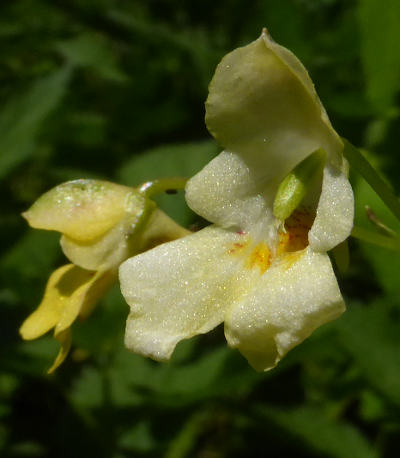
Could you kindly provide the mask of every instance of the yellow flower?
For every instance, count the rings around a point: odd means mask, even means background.
[[[210,91],[206,106],[206,121],[209,130],[225,150],[189,181],[186,187],[186,199],[191,209],[214,224],[182,239],[163,245],[126,261],[120,267],[121,290],[131,309],[127,324],[125,341],[128,349],[159,360],[167,360],[180,340],[208,331],[223,322],[228,343],[239,350],[256,370],[268,370],[275,366],[288,351],[309,336],[316,328],[340,315],[345,308],[327,252],[349,236],[353,222],[353,193],[347,178],[347,167],[342,155],[343,143],[332,127],[306,70],[298,59],[288,50],[277,44],[264,31],[258,40],[227,55],[221,62],[210,85]],[[314,160],[323,166],[308,167]],[[296,187],[293,201],[289,187]]]
[[[60,351],[49,372],[53,371],[65,360],[71,345],[71,326],[78,316],[85,318],[90,314],[95,304],[117,280],[118,266],[128,257],[146,250],[166,241],[170,241],[190,233],[178,225],[162,212],[139,190],[99,180],[78,180],[59,185],[43,195],[23,215],[32,227],[41,229],[54,230],[62,232],[61,243],[63,251],[72,263],[62,266],[52,273],[48,281],[43,299],[38,308],[25,320],[20,329],[21,336],[26,340],[34,339],[54,328],[54,338],[61,343]]]

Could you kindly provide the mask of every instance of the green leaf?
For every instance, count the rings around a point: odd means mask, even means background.
[[[264,416],[264,417],[296,438],[308,448],[319,454],[316,456],[323,456],[339,458],[373,458],[377,456],[368,443],[357,429],[350,425],[349,423],[331,418],[322,410],[310,407],[303,407],[296,409],[286,411],[268,407],[263,407],[256,410]]]
[[[89,366],[87,366],[82,369],[81,375],[74,382],[69,392],[69,397],[72,403],[81,408],[87,409],[94,408],[101,406],[104,400],[104,381],[100,372],[94,368]]]
[[[10,101],[3,109],[0,113],[0,179],[7,175],[10,171],[26,159],[34,150],[35,140],[44,120],[59,104],[66,90],[70,78],[71,72],[70,67],[65,67],[45,77],[38,79],[25,94]]]
[[[377,217],[387,226],[400,234],[400,223],[368,184],[363,180],[358,180],[355,184],[354,188],[355,194],[355,223],[356,225],[379,234],[379,229],[368,219],[365,207],[367,204]],[[387,249],[374,245],[362,242],[360,245],[363,253],[370,263],[375,273],[375,277],[386,291],[391,294],[398,294],[400,291],[400,285],[398,279],[398,274],[400,271],[400,256]]]
[[[30,279],[42,279],[44,275],[52,269],[55,261],[60,253],[59,241],[60,235],[53,232],[40,231],[29,229],[25,235],[12,247],[0,261],[0,268],[9,271],[14,275],[18,272],[18,277],[23,277],[23,281]]]
[[[225,346],[210,352],[199,358],[186,364],[175,364],[173,359],[170,364],[160,364],[131,353],[124,349],[117,353],[112,373],[114,400],[117,405],[137,404],[139,400],[137,393],[146,390],[158,397],[158,402],[173,406],[185,405],[209,397],[214,391],[214,385],[218,382],[230,352]],[[135,393],[134,386],[139,391]],[[130,393],[128,387],[132,387]]]
[[[140,420],[130,429],[121,435],[119,439],[119,446],[125,449],[137,451],[142,452],[148,452],[154,449],[157,444],[152,434],[150,422],[147,420]]]
[[[388,414],[384,400],[373,391],[366,390],[361,394],[360,401],[360,413],[363,419],[370,422],[379,421],[383,420]]]
[[[176,437],[171,441],[165,458],[183,458],[188,457],[200,435],[204,434],[204,430],[206,429],[211,417],[214,413],[199,410],[195,412],[187,421]]]
[[[391,186],[381,175],[368,161],[364,156],[362,152],[345,139],[343,139],[344,145],[344,149],[343,154],[348,161],[352,170],[356,171],[363,177],[379,196],[386,205],[397,218],[400,223],[400,202],[395,195]]]
[[[338,323],[341,341],[354,359],[355,363],[371,386],[395,403],[400,406],[400,363],[399,340],[400,321],[399,310],[391,310],[385,301],[380,301],[367,308],[354,305],[347,311],[345,318]]]
[[[73,65],[84,67],[89,67],[96,71],[103,78],[119,83],[127,81],[128,77],[119,66],[116,56],[116,53],[111,44],[111,40],[108,40],[99,34],[89,33],[84,33],[69,40],[61,41],[56,44],[56,49]]]
[[[400,54],[397,46],[400,27],[400,2],[396,0],[387,0],[383,2],[379,0],[360,0],[358,10],[358,17],[361,39],[361,55],[365,73],[367,86],[367,95],[371,103],[379,113],[385,113],[394,104],[394,98],[400,87]]]

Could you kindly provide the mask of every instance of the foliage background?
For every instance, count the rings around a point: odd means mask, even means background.
[[[74,349],[68,361],[52,376],[44,375],[58,349],[49,336],[27,344],[18,337],[19,324],[39,303],[47,277],[54,268],[64,262],[56,234],[30,230],[19,215],[42,193],[62,181],[84,177],[104,178],[133,185],[158,176],[194,174],[219,151],[204,127],[203,117],[207,86],[215,67],[225,53],[256,38],[266,24],[275,40],[293,50],[307,66],[336,129],[352,142],[366,149],[372,162],[387,174],[396,190],[400,192],[399,172],[400,4],[399,0],[257,0],[250,2],[235,0],[148,0],[144,1],[90,0],[2,0],[0,7],[0,185],[1,191],[0,328],[0,455],[6,457],[195,457],[206,458],[233,457],[395,457],[400,455],[400,260],[393,253],[350,240],[351,266],[347,273],[338,276],[349,310],[341,319],[321,329],[294,351],[273,371],[262,374],[254,372],[239,354],[225,346],[222,329],[180,344],[171,364],[158,364],[125,351],[122,343],[127,307],[116,287],[88,321],[74,325]],[[380,218],[396,230],[400,228],[366,184],[354,173],[352,177],[357,199],[357,224],[368,227],[363,205],[369,204]],[[164,196],[159,204],[185,225],[197,224],[196,217],[185,208],[182,196]]]

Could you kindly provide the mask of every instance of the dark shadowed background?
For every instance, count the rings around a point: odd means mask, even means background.
[[[313,457],[364,458],[400,456],[400,256],[350,239],[351,265],[347,273],[338,276],[349,309],[341,319],[322,328],[289,355],[270,373],[256,373],[237,352],[226,347],[222,329],[180,344],[170,364],[159,364],[130,353],[122,346],[127,307],[115,286],[88,320],[73,326],[73,351],[64,365],[51,377],[45,374],[59,348],[50,335],[33,342],[22,342],[17,332],[22,320],[39,304],[49,272],[65,262],[55,233],[31,230],[20,216],[41,194],[62,181],[85,177],[106,179],[132,185],[160,176],[193,175],[219,151],[204,126],[204,103],[215,66],[226,52],[257,38],[263,26],[267,26],[274,39],[292,50],[306,64],[337,132],[365,150],[371,162],[385,172],[395,189],[400,192],[400,126],[399,113],[400,63],[400,2],[396,0],[212,0],[125,0],[3,0],[0,5],[0,236],[0,346],[0,455],[8,458],[69,457],[123,458],[128,457],[206,458]],[[352,172],[357,201],[357,224],[368,227],[363,205],[369,204],[380,218],[395,230],[400,228],[367,185]],[[196,224],[198,218],[186,208],[182,195],[161,197],[159,205],[184,225]]]

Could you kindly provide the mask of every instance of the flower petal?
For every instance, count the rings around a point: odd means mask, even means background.
[[[246,46],[235,50],[224,57],[218,66],[210,86],[209,95],[206,104],[206,122],[210,131],[225,149],[242,153],[254,153],[264,158],[264,164],[269,168],[281,167],[282,162],[288,161],[291,167],[311,152],[321,147],[329,154],[335,154],[343,149],[342,141],[333,129],[315,91],[314,86],[306,70],[299,60],[288,50],[274,42],[265,31],[259,39]]]
[[[314,251],[324,252],[330,250],[345,240],[349,236],[353,226],[354,212],[354,195],[350,184],[346,175],[329,163],[324,170],[321,193],[314,222],[308,236],[310,245]]]
[[[94,304],[101,298],[116,280],[116,274],[111,272],[90,272],[75,266],[68,272],[67,272],[57,285],[60,297],[64,305],[61,312],[59,320],[55,327],[55,338],[60,333],[69,328],[79,315],[88,315],[92,309]]]
[[[70,350],[71,346],[71,332],[69,328],[68,328],[63,331],[59,333],[55,336],[56,340],[60,343],[61,346],[59,352],[56,357],[51,367],[48,369],[47,373],[50,374],[54,372],[65,360]]]
[[[52,273],[47,283],[44,296],[38,308],[25,320],[20,329],[20,333],[24,340],[29,340],[34,339],[44,334],[55,326],[59,321],[64,305],[63,297],[60,293],[58,286],[64,277],[70,272],[76,269],[72,264],[68,264],[61,267]],[[91,276],[92,276],[92,273],[87,273]]]
[[[268,370],[274,367],[289,350],[300,343],[312,333],[317,327],[336,318],[343,312],[345,308],[329,258],[326,254],[316,253],[308,248],[302,252],[293,253],[280,263],[276,263],[259,278],[258,286],[250,290],[228,311],[225,323],[225,332],[228,342],[231,346],[239,349],[253,367],[258,370]]]
[[[20,333],[24,339],[29,340],[34,339],[42,335],[54,327],[55,329],[55,336],[70,327],[80,313],[87,314],[95,302],[100,298],[116,279],[116,275],[106,272],[93,272],[82,269],[72,264],[68,264],[59,268],[50,276],[42,302],[37,309],[25,320],[20,329]]]
[[[87,179],[71,181],[57,186],[41,196],[23,216],[27,219],[30,225],[35,228],[58,231],[76,240],[86,242],[97,238],[113,227],[125,214],[127,210],[133,213],[140,212],[144,204],[143,199],[137,192],[130,188],[105,181]]]
[[[163,243],[175,240],[191,234],[192,232],[186,229],[178,224],[160,209],[156,208],[151,215],[148,221],[139,234],[138,240],[132,242],[136,247],[136,252],[148,250]]]
[[[232,245],[240,240],[241,235],[211,226],[185,238],[161,245],[151,250],[130,259],[121,265],[120,270],[121,291],[131,308],[127,323],[125,341],[127,347],[131,350],[157,360],[168,360],[178,341],[202,333],[208,332],[223,321],[227,306],[231,301],[236,291],[233,285],[237,279],[235,274],[239,260],[229,252]]]
[[[298,59],[289,51],[273,42],[264,32],[258,40],[225,56],[219,65],[210,86],[210,92],[206,104],[206,120],[209,130],[226,150],[211,162],[198,174],[187,183],[186,196],[189,206],[196,212],[212,222],[227,227],[249,227],[249,220],[255,221],[265,206],[270,207],[278,186],[285,176],[305,157],[320,148],[327,152],[328,161],[341,167],[343,143],[332,127],[306,70]]]
[[[88,270],[105,270],[115,268],[125,259],[128,257],[128,244],[127,235],[130,229],[130,220],[133,225],[137,219],[133,216],[127,216],[104,235],[94,240],[88,242],[76,240],[65,235],[62,236],[60,241],[62,249],[67,258],[76,265]]]
[[[155,209],[145,224],[138,231],[134,232],[136,226],[138,222],[139,215],[127,213],[120,223],[115,226],[103,236],[91,242],[84,242],[73,239],[64,235],[61,239],[61,244],[64,254],[75,264],[85,269],[92,270],[107,270],[116,269],[126,259],[136,254],[151,248],[161,243],[179,238],[191,233],[176,223],[159,209]]]
[[[215,158],[196,175],[187,182],[186,189],[186,200],[190,208],[207,220],[226,228],[249,230],[255,222],[268,215],[272,218],[272,212],[268,207],[272,207],[272,200],[262,196],[261,192],[265,190],[266,184],[262,183],[258,186],[253,168],[248,165],[240,155],[224,151]],[[268,194],[272,196],[273,192]]]

